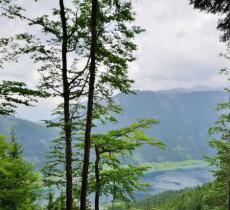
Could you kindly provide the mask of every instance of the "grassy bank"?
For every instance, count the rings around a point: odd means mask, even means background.
[[[174,169],[187,167],[192,166],[197,166],[208,165],[208,163],[204,160],[186,160],[182,161],[172,161],[157,163],[156,162],[152,163],[147,163],[143,165],[149,166],[150,170],[149,170],[150,172],[158,170],[170,169]]]

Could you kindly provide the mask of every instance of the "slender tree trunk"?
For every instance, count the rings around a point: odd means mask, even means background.
[[[115,192],[116,194],[115,190],[116,192],[115,188],[113,187],[112,194],[112,210],[114,208],[115,200],[116,202],[116,197]],[[113,186],[114,186],[115,186],[115,182],[113,180]]]
[[[88,183],[88,176],[89,164],[90,154],[91,132],[92,124],[93,106],[94,102],[93,100],[94,96],[96,67],[96,55],[97,33],[97,28],[96,30],[97,22],[97,13],[98,1],[96,0],[92,0],[91,22],[91,50],[90,55],[91,59],[90,68],[89,89],[88,93],[87,114],[85,133],[84,144],[84,158],[83,162],[82,179],[81,193],[80,200],[80,210],[86,210],[87,205],[86,203],[87,199]]]
[[[228,189],[227,202],[227,210],[230,210],[230,160],[229,162],[229,167],[228,165],[229,169],[228,180]]]
[[[99,164],[100,160],[100,155],[97,147],[95,147],[96,158],[95,163],[95,175],[96,183],[95,198],[95,210],[99,210],[100,202],[100,176]]]
[[[62,46],[62,71],[63,87],[64,109],[64,121],[65,143],[65,155],[66,161],[65,165],[66,175],[66,210],[72,210],[73,203],[72,192],[72,138],[72,131],[70,117],[70,96],[68,79],[67,70],[67,42],[68,38],[67,31],[67,24],[65,12],[65,8],[63,0],[59,0],[60,8],[60,14],[61,18],[63,35]]]
[[[228,162],[228,188],[227,203],[227,210],[230,210],[230,150],[229,152],[228,155],[229,153]],[[228,139],[229,145],[230,143],[230,130],[228,134],[229,135]],[[230,102],[230,96],[229,98],[229,104]]]

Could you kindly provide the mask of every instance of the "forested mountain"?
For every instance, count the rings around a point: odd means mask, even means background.
[[[136,207],[141,210],[149,210],[153,209],[162,210],[170,209],[175,210],[203,210],[208,209],[207,205],[205,205],[209,202],[207,198],[207,194],[212,184],[206,184],[206,185],[195,187],[197,188],[187,188],[177,191],[167,191],[150,197],[146,198],[141,201],[137,202]]]
[[[5,135],[9,137],[12,129],[16,131],[17,138],[19,143],[22,144],[24,156],[30,161],[31,161],[36,164],[40,164],[44,157],[44,153],[46,152],[49,147],[49,142],[57,135],[57,131],[54,129],[47,128],[40,124],[36,123],[26,120],[8,116],[1,116],[0,125],[0,133]]]
[[[152,134],[162,140],[167,144],[167,148],[165,152],[148,146],[136,152],[135,160],[145,162],[174,160],[195,159],[201,159],[204,154],[209,154],[212,152],[207,143],[209,139],[208,134],[208,128],[213,125],[217,118],[215,108],[217,103],[228,96],[222,91],[181,91],[174,90],[170,91],[160,91],[156,92],[148,91],[139,91],[134,95],[127,95],[119,94],[114,98],[122,107],[124,111],[123,115],[118,116],[118,124],[110,124],[96,129],[100,131],[125,126],[140,118],[148,118],[152,117],[160,120],[160,124],[146,132]],[[48,148],[50,139],[54,139],[58,132],[53,129],[49,129],[40,124],[12,117],[1,117],[0,126],[0,133],[8,135],[13,127],[15,129],[19,142],[23,144],[25,156],[35,162],[39,162],[44,158],[44,153]]]
[[[182,160],[187,159],[199,159],[203,158],[203,154],[209,154],[212,152],[207,143],[209,139],[208,130],[210,126],[212,126],[217,118],[217,114],[215,109],[218,102],[227,99],[227,94],[221,91],[197,91],[184,90],[180,91],[175,90],[154,92],[150,91],[145,91],[139,92],[135,95],[127,95],[129,96],[119,95],[115,98],[124,110],[124,115],[118,118],[120,127],[128,124],[139,118],[145,118],[152,117],[161,121],[158,125],[146,133],[152,134],[162,140],[167,144],[167,151],[162,151],[148,146],[137,154],[138,157],[142,162],[151,161]]]

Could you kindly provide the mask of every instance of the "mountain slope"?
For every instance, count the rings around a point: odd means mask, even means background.
[[[12,129],[15,129],[17,137],[18,142],[23,145],[23,149],[24,155],[26,158],[34,163],[39,165],[44,159],[44,154],[47,150],[49,146],[49,142],[56,137],[57,133],[58,132],[54,129],[47,128],[40,124],[31,122],[31,121],[21,119],[13,117],[2,117],[1,115],[0,120],[0,133],[6,135],[8,138]]]
[[[207,195],[211,186],[211,184],[206,184],[202,186],[198,186],[194,188],[188,188],[177,191],[169,191],[165,192],[152,196],[149,197],[137,202],[136,207],[141,210],[157,209],[162,210],[169,210],[167,209],[176,210],[196,210],[207,209],[207,206],[205,209],[205,205],[207,201]]]
[[[134,121],[139,118],[145,118],[152,117],[160,120],[160,124],[149,131],[146,131],[151,135],[153,135],[164,141],[167,145],[167,150],[162,152],[157,149],[154,149],[148,146],[141,150],[137,154],[141,161],[162,161],[173,160],[196,159],[202,159],[204,155],[213,153],[207,143],[210,137],[208,135],[208,128],[213,125],[217,118],[217,116],[215,108],[218,102],[227,99],[226,93],[219,91],[203,91],[183,93],[168,93],[145,91],[136,93],[136,95],[126,95],[128,96],[120,95],[116,96],[117,102],[123,107],[124,111],[123,116],[119,117],[119,126],[124,126]]]
[[[137,161],[147,162],[158,161],[156,162],[191,159],[202,159],[204,154],[207,155],[213,153],[207,143],[209,138],[208,133],[208,128],[213,125],[217,118],[215,108],[217,103],[227,98],[226,93],[219,91],[193,91],[183,92],[171,91],[164,92],[140,91],[135,95],[128,95],[118,94],[114,99],[123,107],[124,111],[123,116],[118,116],[118,124],[111,124],[97,128],[97,131],[103,131],[128,125],[138,119],[143,118],[148,118],[152,117],[160,120],[160,124],[147,131],[149,135],[153,135],[164,141],[167,145],[167,150],[163,151],[147,146],[137,151],[134,157]],[[0,133],[9,135],[11,128],[15,129],[19,140],[23,145],[26,157],[30,159],[35,163],[43,160],[45,151],[48,149],[49,141],[57,136],[57,131],[53,129],[49,129],[39,124],[24,120],[12,117],[1,117],[0,124]]]

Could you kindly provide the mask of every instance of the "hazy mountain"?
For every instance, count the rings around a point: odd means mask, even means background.
[[[18,141],[20,143],[23,145],[23,150],[25,157],[34,163],[38,164],[43,160],[45,151],[48,149],[50,140],[54,139],[58,132],[54,129],[47,128],[40,124],[25,120],[13,117],[0,117],[0,133],[6,135],[8,138],[12,129],[15,129]]]
[[[174,91],[163,92],[161,91],[156,92],[148,91],[139,91],[134,95],[128,95],[118,94],[114,99],[124,108],[124,114],[118,117],[119,124],[111,124],[98,128],[97,131],[102,131],[114,128],[125,126],[140,118],[148,118],[152,117],[160,120],[160,124],[148,131],[149,134],[157,137],[162,140],[167,144],[168,148],[166,151],[160,151],[149,146],[146,147],[136,152],[135,157],[137,160],[146,162],[151,161],[181,160],[188,159],[201,159],[204,154],[209,154],[212,152],[207,143],[209,138],[208,133],[208,128],[213,125],[217,117],[215,109],[217,103],[227,98],[227,94],[221,91]],[[26,157],[36,162],[40,161],[48,147],[49,141],[57,136],[57,131],[53,129],[49,129],[39,124],[24,120],[12,117],[1,117],[0,126],[0,133],[9,135],[11,129],[15,128],[19,141],[23,144]]]
[[[217,91],[222,91],[225,89],[223,88],[214,88],[206,86],[202,86],[200,85],[189,89],[183,88],[175,88],[167,90],[158,91],[158,92],[163,93],[184,93],[199,92]]]
[[[167,150],[162,152],[147,145],[143,150],[139,151],[136,155],[141,161],[161,161],[172,160],[195,159],[201,159],[205,153],[205,155],[209,154],[212,152],[207,143],[210,137],[208,135],[208,128],[213,125],[217,118],[217,114],[215,108],[218,102],[227,99],[227,93],[220,91],[194,91],[183,93],[179,92],[169,93],[146,91],[141,91],[134,95],[123,95],[121,94],[116,97],[117,102],[123,107],[124,111],[123,116],[119,117],[119,126],[125,126],[139,118],[147,118],[152,117],[160,120],[160,124],[149,131],[146,131],[151,135],[153,135],[163,140],[168,146]],[[110,124],[107,129],[111,127]]]

